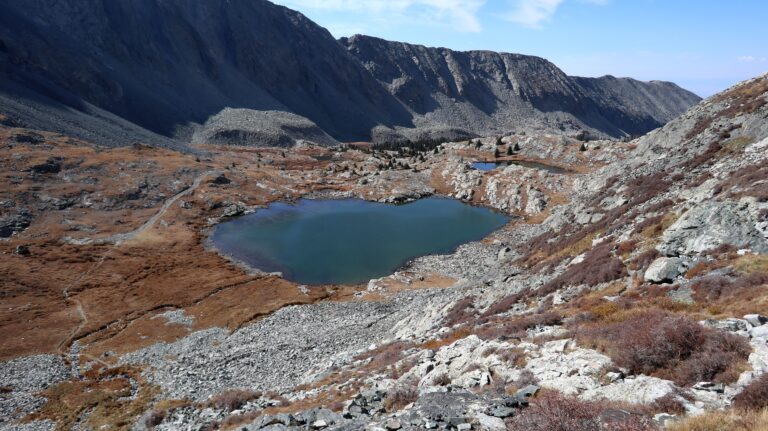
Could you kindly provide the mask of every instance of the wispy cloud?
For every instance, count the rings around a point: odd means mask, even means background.
[[[516,0],[513,9],[503,16],[507,20],[529,28],[541,28],[545,22],[549,21],[564,0]]]
[[[750,55],[749,55],[737,57],[738,62],[753,63],[764,63],[768,62],[768,58],[764,57],[758,57]]]
[[[525,27],[537,29],[540,28],[553,17],[559,8],[565,0],[514,0],[512,10],[502,16],[504,19],[521,25]],[[581,2],[596,5],[607,5],[611,0],[580,0]]]
[[[277,0],[283,5],[301,10],[312,9],[316,10],[353,12],[367,14],[379,20],[395,19],[400,20],[410,17],[417,17],[422,23],[443,24],[464,32],[481,32],[482,27],[477,15],[481,7],[485,4],[487,0]]]

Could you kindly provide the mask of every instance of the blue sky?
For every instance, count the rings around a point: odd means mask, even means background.
[[[583,76],[627,76],[643,80],[659,79],[672,81],[702,96],[709,96],[739,81],[768,72],[768,1],[760,0],[275,0],[275,2],[300,11],[338,37],[361,33],[393,40],[464,50],[480,49],[536,55],[549,59],[569,74]]]

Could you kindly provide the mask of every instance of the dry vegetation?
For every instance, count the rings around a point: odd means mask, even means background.
[[[699,416],[690,417],[686,418],[679,422],[675,422],[668,427],[668,431],[763,431],[768,430],[768,410],[756,412],[747,412],[731,410],[727,411],[712,411]]]
[[[92,429],[101,429],[105,426],[115,430],[129,430],[135,419],[146,411],[152,401],[159,392],[157,388],[144,382],[138,369],[127,367],[117,367],[106,371],[88,373],[87,379],[66,381],[53,386],[43,391],[42,395],[47,398],[46,404],[37,412],[27,417],[27,420],[40,420],[49,419],[56,422],[56,430],[69,430],[80,421],[83,413],[90,412],[80,426]],[[134,387],[131,381],[135,382],[137,392],[133,394]]]
[[[768,374],[764,374],[757,378],[744,388],[744,390],[735,397],[734,402],[735,407],[747,410],[759,410],[768,409]]]
[[[507,430],[512,431],[649,431],[657,429],[645,415],[639,412],[628,412],[614,408],[611,404],[602,402],[586,402],[567,397],[551,392],[546,392],[535,399],[529,406],[507,421]]]
[[[388,412],[392,412],[400,410],[409,404],[415,402],[419,395],[419,390],[414,386],[402,385],[396,387],[388,392],[383,402],[385,410]]]
[[[238,409],[245,405],[248,402],[260,398],[263,393],[247,390],[231,389],[219,394],[207,401],[206,406],[222,410],[230,411]]]
[[[681,385],[690,385],[700,381],[733,382],[746,367],[746,360],[752,349],[744,339],[735,335],[707,328],[684,316],[660,310],[630,311],[612,313],[604,319],[593,323],[581,324],[574,329],[574,333],[581,345],[598,348],[608,354],[618,366],[627,368],[634,374],[647,374],[669,379]]]

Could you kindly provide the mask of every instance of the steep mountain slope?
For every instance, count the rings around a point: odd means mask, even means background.
[[[0,87],[6,107],[14,102],[18,116],[43,127],[51,120],[31,115],[36,110],[43,110],[58,102],[82,111],[91,104],[160,135],[174,137],[189,123],[202,123],[226,107],[287,111],[307,117],[333,136],[347,140],[366,138],[372,127],[379,124],[409,126],[410,114],[376,82],[338,43],[328,32],[298,13],[263,0],[237,0],[225,2],[204,2],[184,0],[140,0],[136,1],[78,0],[63,2],[52,0],[35,0],[23,3],[4,0],[0,4]]]
[[[227,108],[247,109],[262,122],[265,116],[279,128],[290,128],[285,116],[268,112],[282,111],[304,116],[336,140],[394,140],[485,135],[513,130],[577,131],[583,129],[614,136],[644,133],[664,123],[699,99],[672,84],[642,83],[630,80],[571,78],[545,60],[534,57],[486,52],[459,53],[361,37],[340,41],[301,14],[263,0],[233,0],[221,3],[186,0],[34,0],[26,1],[0,0],[0,111],[21,124],[110,145],[126,145],[138,141],[181,148],[201,125]],[[233,127],[228,143],[243,143],[236,138],[247,135],[248,123],[240,116],[223,122]]]
[[[539,129],[544,130],[576,130],[583,128],[617,137],[645,133],[664,124],[700,100],[697,96],[671,83],[661,82],[645,82],[608,76],[600,78],[581,78],[569,77],[549,61],[538,57],[483,51],[458,52],[442,48],[434,48],[395,42],[364,36],[340,40],[389,91],[417,114],[417,124],[462,128],[470,132],[486,135],[513,130]]]

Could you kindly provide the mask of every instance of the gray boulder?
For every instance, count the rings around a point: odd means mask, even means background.
[[[744,320],[745,320],[750,324],[755,327],[764,325],[764,324],[768,323],[768,318],[762,315],[756,314],[750,314],[744,316]]]
[[[748,200],[736,201],[706,201],[692,208],[664,232],[662,245],[659,250],[668,256],[688,255],[702,252],[726,244],[739,248],[746,248],[761,253],[768,253],[768,239],[756,228],[759,210],[753,201]]]
[[[645,281],[653,283],[670,283],[684,271],[683,261],[679,258],[660,257],[653,261],[649,267],[645,272],[644,277]]]

